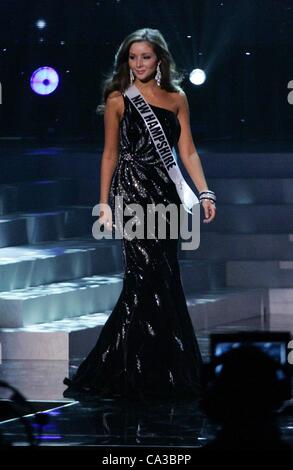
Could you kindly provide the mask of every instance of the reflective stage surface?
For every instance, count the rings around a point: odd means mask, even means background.
[[[29,407],[25,414],[30,415],[26,418],[32,428],[36,441],[42,446],[159,446],[184,447],[199,448],[213,439],[217,431],[217,426],[207,418],[201,410],[197,401],[153,401],[148,403],[128,402],[124,400],[88,399],[81,401],[65,400],[62,395],[65,386],[61,383],[66,373],[72,374],[81,360],[77,358],[69,364],[65,361],[3,361],[1,368],[1,378],[18,389],[29,401]],[[18,446],[28,445],[29,441],[23,422],[14,416],[6,398],[11,397],[11,392],[6,389],[1,389],[3,399],[0,403],[1,417],[0,431],[4,440]],[[280,429],[284,440],[293,445],[293,403],[288,402],[287,407],[280,413],[279,420]],[[224,332],[259,330],[263,328],[258,319],[215,328],[213,332]],[[209,335],[211,331],[201,331],[198,335],[200,345],[205,361],[209,360]],[[286,319],[279,316],[277,324],[272,324],[271,329],[286,330],[289,326]],[[43,415],[43,424],[37,423],[33,414],[34,410]]]

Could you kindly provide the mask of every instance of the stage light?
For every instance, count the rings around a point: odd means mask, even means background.
[[[37,23],[35,23],[38,29],[44,29],[47,25],[45,21],[46,20],[40,19],[35,22]]]
[[[46,95],[50,94],[55,91],[59,83],[59,77],[57,72],[53,68],[46,66],[39,68],[35,71],[33,73],[30,80],[30,85],[33,91],[38,94],[42,95]]]
[[[205,72],[201,69],[197,69],[199,68],[192,70],[189,76],[190,81],[195,85],[200,85],[205,82],[206,78],[206,76]]]

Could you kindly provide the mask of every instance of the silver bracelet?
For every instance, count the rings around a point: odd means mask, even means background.
[[[215,204],[216,198],[215,192],[210,190],[207,190],[199,192],[199,201],[201,202],[203,200],[209,200]]]

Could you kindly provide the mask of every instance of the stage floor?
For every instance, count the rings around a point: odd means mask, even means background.
[[[74,371],[81,359],[76,358],[69,363],[65,361],[3,361],[1,368],[1,378],[21,391],[29,402],[32,408],[27,414],[37,411],[45,411],[50,421],[41,428],[36,424],[34,414],[27,418],[41,446],[107,446],[162,446],[199,448],[215,437],[218,427],[209,420],[201,410],[197,400],[143,403],[108,399],[77,401],[64,399],[62,394],[65,387],[62,383],[64,376]],[[210,331],[202,330],[197,335],[205,362],[209,360],[209,334],[215,332],[229,332],[258,330],[275,331],[292,331],[291,318],[286,316],[274,315],[265,325],[260,323],[260,319],[253,319],[219,326]],[[11,395],[6,389],[1,404],[1,417],[0,430],[4,439],[18,446],[28,445],[28,438],[22,422],[13,416],[5,400]],[[293,401],[288,403],[279,416],[279,423],[283,439],[293,445]]]

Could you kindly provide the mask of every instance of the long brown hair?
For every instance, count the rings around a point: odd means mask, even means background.
[[[128,62],[129,50],[133,42],[147,41],[152,47],[159,61],[161,61],[160,65],[161,75],[161,88],[171,92],[176,92],[180,91],[180,84],[184,77],[176,70],[176,66],[167,44],[163,36],[158,29],[144,28],[135,31],[126,37],[119,47],[115,57],[113,69],[104,81],[102,87],[102,102],[97,108],[97,113],[99,114],[104,112],[105,104],[107,98],[112,91],[118,91],[123,92],[130,84],[130,74]]]

